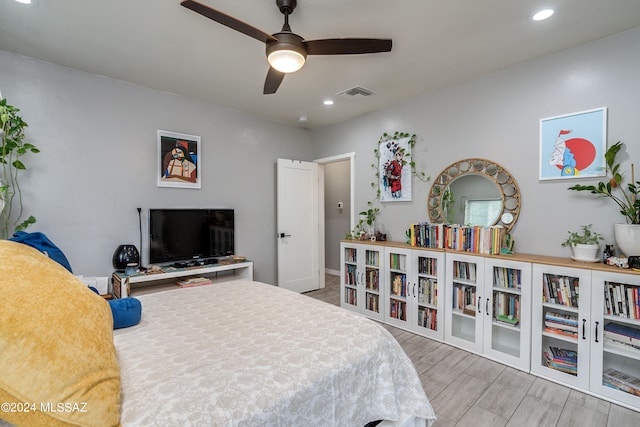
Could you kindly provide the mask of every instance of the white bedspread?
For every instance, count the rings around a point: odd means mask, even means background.
[[[410,415],[429,420],[436,418],[411,361],[388,331],[374,322],[335,306],[273,286],[250,281],[235,281],[226,283],[147,294],[139,297],[143,307],[142,323],[134,327],[113,331],[122,377],[122,425],[220,426],[364,426],[367,422],[380,419],[397,420]]]

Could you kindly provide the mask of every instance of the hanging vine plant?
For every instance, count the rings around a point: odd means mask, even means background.
[[[426,183],[430,179],[424,172],[416,170],[415,162],[412,157],[413,150],[416,144],[417,138],[416,134],[411,134],[397,131],[392,134],[384,133],[380,138],[374,151],[377,162],[370,165],[374,170],[375,181],[370,184],[375,193],[375,198],[367,202],[367,210],[359,213],[360,217],[359,221],[351,232],[346,234],[346,239],[365,239],[375,236],[373,228],[376,218],[381,209],[375,203],[380,201],[383,194],[381,183],[394,199],[401,200],[401,174],[405,167],[409,166],[412,175]],[[388,159],[381,166],[381,146],[394,154],[394,159]],[[405,140],[401,145],[399,140]]]
[[[27,168],[19,158],[28,153],[39,153],[38,149],[32,144],[25,142],[25,129],[28,125],[19,114],[19,109],[7,103],[6,99],[0,99],[0,207],[4,208],[0,210],[0,238],[6,238],[15,231],[23,230],[37,221],[33,216],[29,216],[26,220],[20,221],[23,214],[22,194],[19,183],[19,173]]]

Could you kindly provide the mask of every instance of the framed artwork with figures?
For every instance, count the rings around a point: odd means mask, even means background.
[[[192,188],[197,189],[201,189],[201,138],[198,136],[173,132],[170,131],[158,130],[157,135],[158,156],[157,161],[157,186],[162,187]]]

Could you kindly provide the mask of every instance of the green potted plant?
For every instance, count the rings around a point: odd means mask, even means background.
[[[20,158],[28,153],[39,153],[38,149],[32,144],[25,142],[25,129],[28,125],[19,114],[19,109],[7,103],[7,99],[0,99],[0,163],[1,167],[0,176],[0,207],[4,208],[0,210],[0,238],[8,238],[14,231],[23,230],[37,221],[30,215],[26,220],[21,221],[23,213],[22,195],[19,183],[19,173],[27,168]]]
[[[627,256],[640,255],[640,201],[637,196],[640,189],[640,181],[635,181],[633,164],[631,164],[631,173],[630,182],[625,185],[623,184],[624,178],[620,168],[620,162],[615,159],[624,144],[620,140],[605,151],[606,172],[608,180],[599,182],[595,185],[574,185],[568,190],[581,191],[587,191],[601,197],[608,197],[620,207],[620,212],[625,219],[625,223],[614,223],[614,235],[618,248]]]
[[[599,248],[599,244],[603,237],[598,233],[591,230],[592,224],[581,226],[580,231],[569,231],[569,236],[562,244],[563,247],[568,246],[571,248],[573,254],[572,259],[579,261],[595,262],[598,261],[597,255]]]

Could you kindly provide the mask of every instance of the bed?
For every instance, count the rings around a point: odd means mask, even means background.
[[[390,333],[379,324],[344,309],[277,287],[253,281],[237,281],[140,295],[143,315],[139,324],[116,331],[110,305],[59,264],[27,245],[0,239],[0,374],[0,425],[87,426],[363,426],[382,419],[381,425],[412,427],[430,425],[436,418],[412,363]]]
[[[181,289],[142,295],[143,318],[139,326],[113,331],[123,387],[121,421],[124,426],[134,425],[285,426],[362,426],[374,420],[391,420],[400,423],[416,419],[433,420],[434,415],[413,365],[395,339],[379,324],[335,306],[273,286],[251,281],[236,281],[200,287]]]

